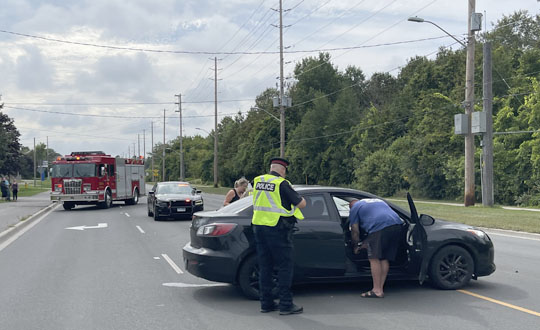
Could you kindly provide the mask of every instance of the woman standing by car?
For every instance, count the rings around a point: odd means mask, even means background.
[[[239,200],[246,190],[248,186],[249,182],[246,178],[243,177],[238,180],[234,183],[234,188],[232,189],[226,194],[223,206],[229,205],[229,204]]]

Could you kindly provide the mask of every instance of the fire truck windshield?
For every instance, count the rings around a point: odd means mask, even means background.
[[[57,164],[53,165],[52,176],[55,177],[92,177],[96,176],[96,165],[92,163],[88,163],[86,164]]]
[[[73,165],[71,164],[54,164],[52,168],[52,177],[58,178],[58,177],[62,178],[63,177],[72,177],[73,175]]]
[[[96,176],[96,165],[94,164],[74,164],[74,177],[91,177]]]

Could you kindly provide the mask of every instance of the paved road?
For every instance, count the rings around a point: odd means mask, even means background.
[[[295,301],[305,307],[305,314],[281,317],[277,313],[259,314],[257,302],[245,300],[234,287],[205,281],[183,272],[181,249],[189,239],[189,221],[156,221],[146,216],[146,202],[144,198],[135,206],[116,205],[107,211],[90,207],[79,207],[69,212],[57,207],[16,241],[0,250],[0,328],[13,330],[50,329],[264,329],[539,329],[540,322],[540,298],[540,236],[495,231],[491,236],[495,243],[498,270],[492,276],[475,281],[463,291],[440,291],[412,282],[392,282],[388,284],[385,299],[363,299],[358,294],[369,288],[369,283],[330,285],[309,285],[295,288]],[[224,196],[205,195],[206,210],[218,208]],[[83,230],[65,229],[79,226],[97,227]]]

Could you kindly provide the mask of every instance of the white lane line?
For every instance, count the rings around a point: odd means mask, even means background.
[[[57,208],[62,204],[59,204],[52,208],[40,217],[11,237],[1,244],[0,245],[0,252],[4,249],[36,225],[42,220],[46,217]]]
[[[492,235],[506,237],[521,239],[536,241],[540,241],[540,238],[525,237],[521,236],[512,235],[496,233],[487,231],[488,235]]]
[[[124,213],[127,217],[131,217],[130,216],[127,212],[125,213]]]
[[[136,226],[139,231],[143,234],[145,234],[145,232],[141,227],[137,225],[138,226]]]
[[[185,288],[204,287],[215,287],[224,286],[228,286],[230,285],[225,283],[207,284],[199,284],[179,283],[164,283],[161,285],[168,287],[178,287]]]
[[[152,258],[155,260],[160,260],[161,258],[156,256]]]
[[[169,264],[178,274],[183,274],[183,272],[174,262],[167,254],[162,254],[162,256]]]

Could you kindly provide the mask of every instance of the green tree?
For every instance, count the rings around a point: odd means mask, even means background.
[[[0,112],[0,174],[15,174],[20,171],[21,165],[20,158],[21,160],[21,152],[20,154],[21,146],[19,140],[20,134],[14,124],[14,121],[4,113]]]

